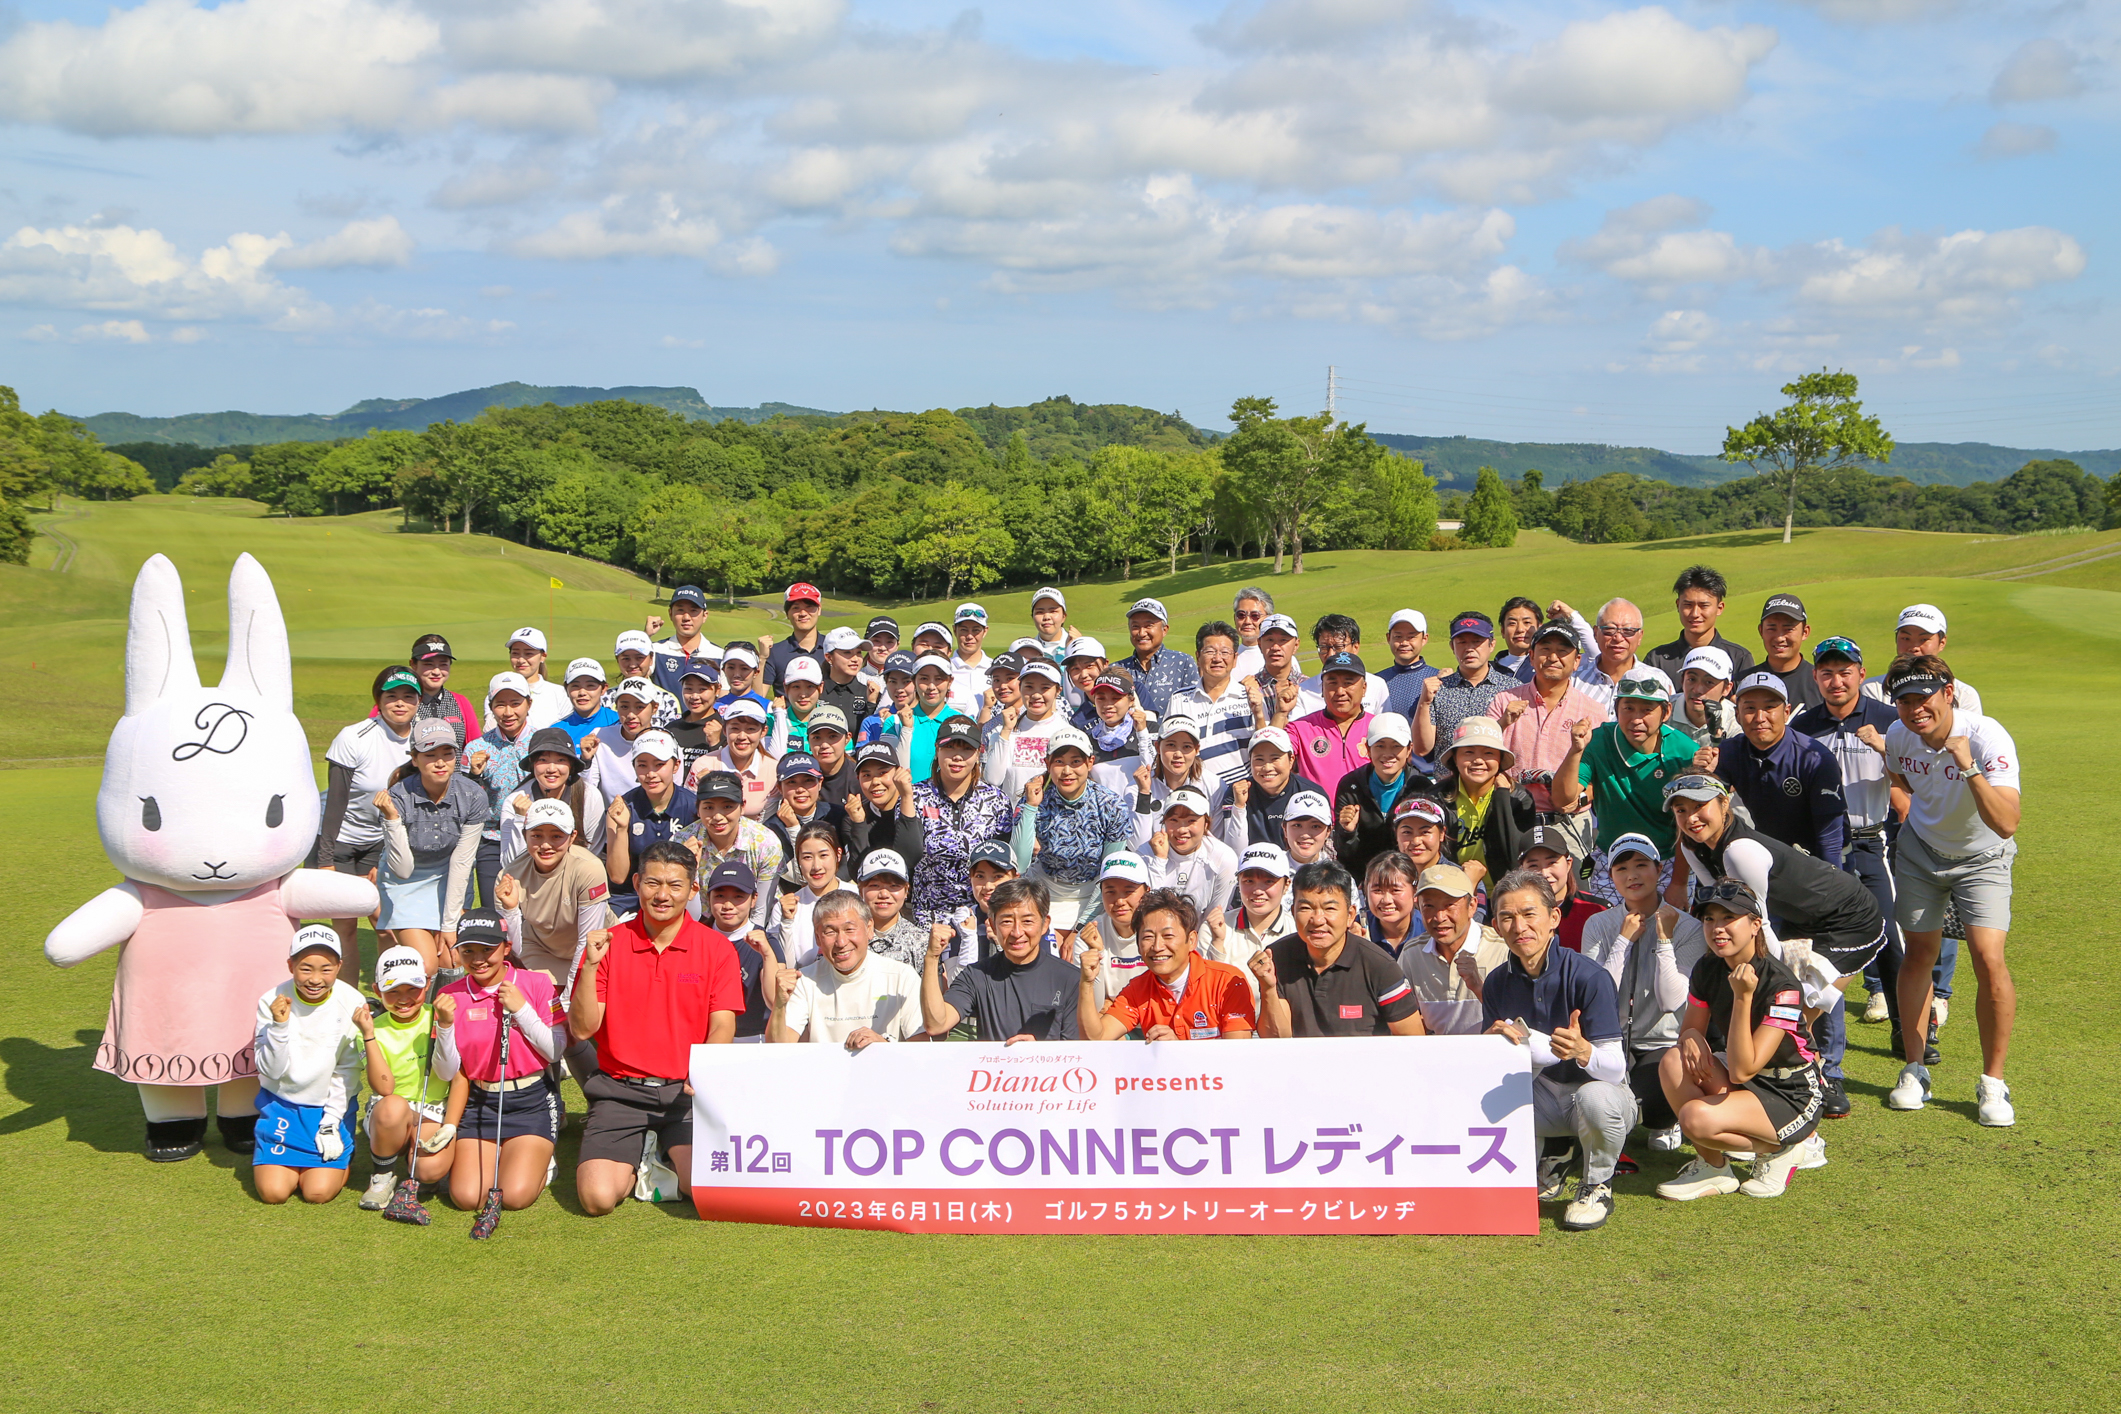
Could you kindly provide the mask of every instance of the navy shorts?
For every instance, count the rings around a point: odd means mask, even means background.
[[[500,1142],[522,1137],[536,1137],[555,1143],[565,1113],[559,1092],[541,1072],[527,1086],[503,1092],[485,1090],[473,1084],[458,1131],[458,1137],[495,1142],[497,1112]]]

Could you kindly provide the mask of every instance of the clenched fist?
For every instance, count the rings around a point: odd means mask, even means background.
[[[524,892],[522,885],[513,875],[503,873],[496,877],[494,892],[494,899],[502,912],[509,912],[518,910],[523,902]]]
[[[437,994],[432,1006],[433,1017],[438,1028],[447,1028],[452,1027],[455,1019],[456,995],[445,991]]]
[[[292,1006],[291,998],[284,996],[276,996],[271,1004],[270,1011],[274,1023],[286,1023],[291,1016]]]
[[[608,955],[611,937],[609,929],[598,929],[591,932],[585,941],[583,963],[585,967],[595,967]]]

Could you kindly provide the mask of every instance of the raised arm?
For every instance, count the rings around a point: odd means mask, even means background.
[[[61,967],[71,967],[132,937],[144,915],[144,907],[135,886],[128,881],[106,890],[78,908],[50,931],[43,947],[48,960]]]
[[[938,920],[932,927],[922,973],[921,998],[924,1028],[931,1035],[944,1035],[957,1025],[961,1014],[945,999],[940,972],[940,960],[953,935],[949,925]]]

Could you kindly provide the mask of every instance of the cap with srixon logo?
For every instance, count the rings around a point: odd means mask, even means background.
[[[1239,875],[1250,872],[1264,873],[1276,878],[1289,878],[1294,870],[1286,851],[1268,841],[1248,846],[1239,860]]]
[[[1020,674],[1023,678],[1041,678],[1058,685],[1064,683],[1064,675],[1061,669],[1050,660],[1041,657],[1021,665]]]
[[[505,950],[509,944],[505,925],[499,913],[489,908],[472,908],[464,910],[458,921],[456,937],[458,946],[491,947]]]
[[[1791,594],[1777,594],[1769,597],[1763,606],[1760,619],[1764,622],[1767,618],[1780,615],[1800,624],[1808,622],[1805,606],[1800,598]]]

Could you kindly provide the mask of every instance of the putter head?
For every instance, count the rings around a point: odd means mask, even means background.
[[[497,1228],[501,1210],[501,1195],[496,1191],[490,1190],[470,1230],[470,1237],[474,1240],[483,1240],[490,1237]]]
[[[425,1226],[432,1224],[431,1212],[418,1200],[418,1183],[415,1178],[409,1177],[398,1184],[392,1198],[383,1211],[383,1215],[386,1220],[412,1225]]]

